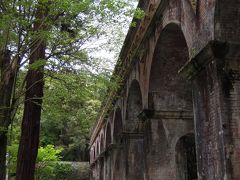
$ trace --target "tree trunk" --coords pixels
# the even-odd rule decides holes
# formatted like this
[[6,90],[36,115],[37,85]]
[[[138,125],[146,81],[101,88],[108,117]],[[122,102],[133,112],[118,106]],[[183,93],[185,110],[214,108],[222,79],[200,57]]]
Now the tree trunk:
[[0,64],[0,74],[1,72],[0,81],[0,132],[0,170],[1,168],[0,175],[0,180],[4,180],[6,175],[6,158],[7,140],[7,136],[8,128],[11,122],[11,106],[14,83],[16,72],[16,67],[12,66],[12,63],[10,55],[10,51],[7,50],[1,53]]
[[[26,81],[26,88],[28,89],[25,95],[24,112],[23,116],[22,129],[20,143],[19,147],[17,165],[16,180],[34,180],[34,175],[35,165],[37,154],[39,142],[40,119],[41,117],[41,108],[43,93],[43,72],[29,70]],[[36,56],[40,56],[43,52],[39,51],[35,52]]]
[[0,180],[5,180],[6,174],[6,158],[7,142],[7,137],[6,133],[4,133],[0,135]]
[[[37,156],[39,141],[39,136],[41,113],[41,109],[43,93],[44,83],[43,76],[44,78],[44,66],[42,65],[37,69],[29,69],[26,79],[26,88],[24,108],[21,137],[19,146],[17,164],[16,176],[16,180],[34,180],[35,163]],[[29,64],[32,64],[36,62],[45,58],[45,52],[46,46],[44,40],[38,37],[39,40],[31,47],[31,55],[29,59]],[[40,5],[36,13],[36,20],[34,23],[33,31],[37,32],[42,30],[46,30],[46,26],[43,25],[43,20],[46,16],[46,11],[42,9],[44,6]]]

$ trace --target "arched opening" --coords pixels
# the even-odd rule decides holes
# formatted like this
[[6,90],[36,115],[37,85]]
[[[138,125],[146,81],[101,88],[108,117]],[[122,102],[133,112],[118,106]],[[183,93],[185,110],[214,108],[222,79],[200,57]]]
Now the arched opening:
[[[193,117],[191,119],[192,109],[192,90],[191,83],[184,79],[178,72],[189,59],[188,47],[183,33],[179,25],[171,23],[162,30],[154,51],[151,67],[149,81],[148,108],[154,111],[154,117],[148,121],[148,125],[146,128],[146,135],[147,139],[145,143],[148,154],[146,162],[148,175],[150,179],[155,179],[154,174],[158,173],[163,179],[171,176],[174,180],[178,175],[171,173],[175,170],[171,168],[165,169],[161,167],[175,167],[175,139],[177,139],[183,135],[193,131],[194,128]],[[152,159],[158,159],[153,162]]]
[[114,143],[118,144],[117,145],[117,148],[114,149],[114,151],[112,151],[113,155],[113,164],[112,179],[115,180],[119,179],[122,175],[123,174],[122,169],[122,158],[123,160],[122,153],[122,144],[121,140],[120,135],[121,134],[123,130],[122,119],[121,109],[119,108],[118,107],[115,111],[114,122],[114,126],[113,135]]
[[105,178],[107,179],[111,179],[112,165],[111,167],[112,161],[112,156],[111,152],[109,148],[112,142],[112,138],[111,125],[109,121],[107,124],[105,136],[106,145],[105,149],[106,147],[106,153],[104,159]]
[[90,158],[91,164],[94,160],[94,148],[92,146],[90,153],[91,153]]
[[99,180],[104,180],[104,159],[102,158],[101,157],[99,162],[100,164],[99,172],[100,170],[99,175]]
[[176,160],[177,180],[197,180],[197,165],[196,156],[195,139],[194,134],[189,134],[184,136],[179,139],[176,145]]
[[123,176],[123,166],[122,168],[123,163],[122,160],[123,162],[123,157],[125,157],[121,154],[124,153],[120,150],[117,150],[115,153],[115,159],[113,173],[113,180],[117,180],[120,179],[121,176]]
[[95,161],[96,155],[96,149],[94,145],[93,150],[93,161]]
[[117,108],[115,112],[114,126],[113,137],[115,142],[117,142],[117,141],[119,137],[119,136],[123,129],[122,120],[121,109],[119,108]]
[[101,134],[100,139],[100,150],[101,156],[99,160],[101,161],[99,161],[100,165],[100,168],[99,169],[100,172],[99,175],[100,173],[99,177],[100,175],[99,179],[102,180],[104,179],[104,160],[102,154],[103,153],[105,149],[104,148],[104,136],[105,135]]
[[97,156],[99,156],[100,152],[100,142],[97,142]]
[[111,126],[109,122],[107,125],[106,134],[106,150],[112,142],[111,130]]
[[163,30],[157,43],[155,50],[151,67],[151,71],[149,85],[149,108],[156,110],[175,110],[179,111],[184,110],[192,110],[192,106],[191,87],[190,83],[178,74],[179,69],[188,61],[189,57],[188,48],[183,34],[180,27],[175,24],[168,24]]
[[140,113],[142,109],[142,96],[140,88],[140,86],[137,80],[133,80],[132,82],[129,90],[127,103],[126,120],[125,125],[126,131],[135,132],[139,130],[138,122],[139,124],[138,116]]
[[143,129],[142,128],[142,121],[141,123],[138,117],[142,110],[142,96],[140,86],[137,80],[133,80],[130,86],[128,96],[127,104],[126,119],[124,129],[127,132],[128,136],[125,142],[126,144],[124,148],[125,148],[125,150],[124,154],[126,159],[124,163],[127,163],[123,166],[125,166],[126,179],[135,179],[142,180],[144,179],[144,175],[143,150],[144,152],[143,143],[143,139],[141,135]]
[[104,137],[105,136],[101,135],[100,142],[100,153],[104,152]]

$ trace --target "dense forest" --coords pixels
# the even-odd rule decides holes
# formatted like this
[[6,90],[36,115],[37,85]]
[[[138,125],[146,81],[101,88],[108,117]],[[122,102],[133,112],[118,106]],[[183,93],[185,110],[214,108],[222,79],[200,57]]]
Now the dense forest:
[[[62,161],[88,161],[88,144],[90,131],[96,120],[107,92],[118,87],[118,78],[111,78],[111,73],[113,69],[127,29],[132,17],[141,18],[144,12],[135,8],[137,2],[128,2],[128,0],[103,0],[97,1],[85,0],[4,0],[0,4],[0,180],[4,180],[6,176],[10,179],[24,180],[39,179],[64,179],[70,169],[68,164]],[[134,22],[129,26],[134,26]]]

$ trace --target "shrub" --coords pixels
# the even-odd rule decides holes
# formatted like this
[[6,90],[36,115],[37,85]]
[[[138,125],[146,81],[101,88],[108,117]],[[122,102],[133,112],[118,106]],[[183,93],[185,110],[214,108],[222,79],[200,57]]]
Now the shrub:
[[35,175],[36,179],[40,180],[44,179],[54,179],[56,175],[55,172],[56,167],[58,163],[56,162],[60,161],[61,157],[60,154],[62,151],[62,149],[56,149],[55,150],[54,145],[48,145],[45,147],[40,147],[38,150],[37,162],[36,164]]
[[73,169],[72,168],[71,164],[68,164],[63,162],[59,163],[61,162],[57,163],[56,164],[54,172],[56,176],[56,179],[59,180],[67,180],[69,179],[69,175],[72,174]]

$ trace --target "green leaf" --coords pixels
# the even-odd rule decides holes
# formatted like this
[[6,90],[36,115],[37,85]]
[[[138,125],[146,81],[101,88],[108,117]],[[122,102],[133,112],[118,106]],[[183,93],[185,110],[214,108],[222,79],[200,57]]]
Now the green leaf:
[[38,70],[40,68],[44,67],[46,65],[47,61],[43,59],[40,59],[31,64],[29,64],[28,69],[31,70]]

